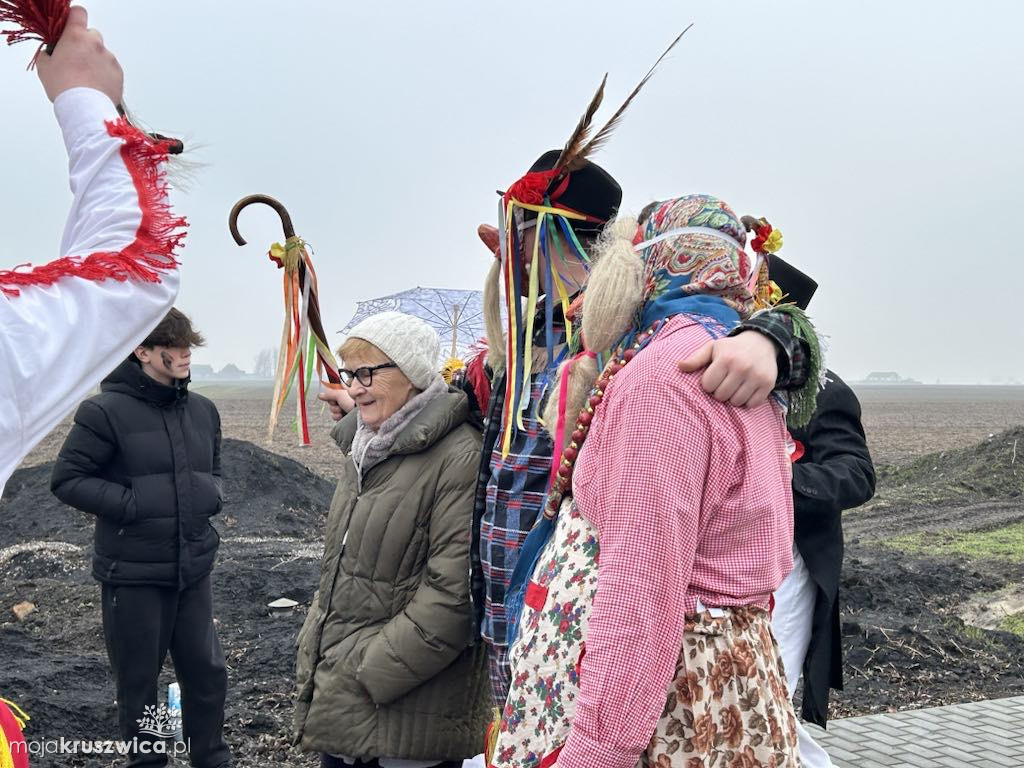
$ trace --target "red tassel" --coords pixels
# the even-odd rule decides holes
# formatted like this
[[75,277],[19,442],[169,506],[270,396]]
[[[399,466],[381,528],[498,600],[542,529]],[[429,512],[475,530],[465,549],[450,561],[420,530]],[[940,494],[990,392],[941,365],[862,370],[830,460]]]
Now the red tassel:
[[125,281],[129,279],[157,283],[162,273],[178,266],[174,254],[185,236],[186,219],[173,215],[167,200],[167,186],[162,165],[167,158],[170,141],[155,142],[126,120],[121,119],[107,123],[108,135],[125,140],[120,153],[135,185],[142,216],[134,241],[119,252],[93,253],[86,257],[68,256],[37,267],[22,265],[12,270],[0,270],[0,292],[12,296],[20,295],[17,286],[52,285],[62,278],[71,277],[95,281],[110,279]]
[[465,375],[466,380],[471,386],[478,405],[482,413],[486,414],[491,396],[491,384],[485,369],[486,352],[482,352],[467,363]]
[[41,45],[29,64],[29,69],[33,68],[40,51],[46,46],[52,46],[57,43],[66,25],[70,9],[70,0],[0,0],[0,24],[16,26],[12,29],[8,28],[0,30],[0,34],[6,37],[8,45],[30,40],[37,40]]
[[67,21],[70,8],[70,0],[0,0],[0,24],[16,24],[18,29],[3,29],[0,33],[5,36],[9,45],[28,40],[37,40],[46,45],[53,45],[59,40]]

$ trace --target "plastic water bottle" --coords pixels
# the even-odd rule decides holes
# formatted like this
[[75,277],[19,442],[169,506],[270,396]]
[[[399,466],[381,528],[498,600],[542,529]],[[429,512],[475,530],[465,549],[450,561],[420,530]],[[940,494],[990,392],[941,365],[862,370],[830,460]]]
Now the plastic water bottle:
[[181,721],[182,713],[180,687],[178,683],[175,682],[168,685],[167,694],[167,708],[169,716],[172,718],[172,722],[176,723],[177,727],[174,733],[174,739],[177,743],[182,741],[182,732]]

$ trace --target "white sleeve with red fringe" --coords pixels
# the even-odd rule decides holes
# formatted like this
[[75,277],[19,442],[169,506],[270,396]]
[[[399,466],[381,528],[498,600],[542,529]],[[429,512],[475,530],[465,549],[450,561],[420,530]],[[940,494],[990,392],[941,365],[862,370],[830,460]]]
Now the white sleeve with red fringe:
[[74,198],[61,245],[62,259],[38,266],[23,265],[0,273],[0,490],[25,455],[85,397],[155,326],[169,310],[177,294],[179,278],[174,252],[183,237],[184,220],[171,215],[161,168],[168,152],[121,118],[109,98],[94,89],[75,88],[61,94],[53,104],[69,156],[70,185]]

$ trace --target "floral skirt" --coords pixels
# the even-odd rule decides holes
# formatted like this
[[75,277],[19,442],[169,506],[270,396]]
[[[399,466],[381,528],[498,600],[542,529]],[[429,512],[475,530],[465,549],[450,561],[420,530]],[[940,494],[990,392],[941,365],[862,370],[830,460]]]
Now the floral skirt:
[[[638,763],[645,768],[718,768],[797,768],[796,721],[767,612],[751,607],[742,607],[688,615],[676,675],[667,692],[666,707],[647,750]],[[503,711],[491,764],[495,768],[544,768],[554,763],[574,720],[579,685],[580,661],[585,651],[587,623],[597,584],[598,541],[596,531],[568,499],[560,512],[554,534],[543,551],[530,583],[519,626],[519,637],[510,650],[512,686]]]
[[707,611],[687,616],[683,646],[665,709],[641,765],[656,768],[793,768],[799,766],[795,715],[785,681],[784,671],[767,612],[753,607],[722,609],[723,616],[714,617]]

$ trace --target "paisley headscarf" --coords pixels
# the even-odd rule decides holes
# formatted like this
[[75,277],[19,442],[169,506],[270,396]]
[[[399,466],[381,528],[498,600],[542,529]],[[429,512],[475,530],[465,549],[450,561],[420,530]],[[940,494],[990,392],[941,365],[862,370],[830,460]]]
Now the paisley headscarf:
[[644,299],[638,311],[636,325],[626,333],[646,330],[658,322],[682,313],[711,317],[729,329],[755,310],[755,296],[758,284],[767,281],[767,268],[763,261],[745,252],[746,232],[738,216],[725,202],[707,195],[689,195],[659,203],[638,226],[633,243],[643,261]]

